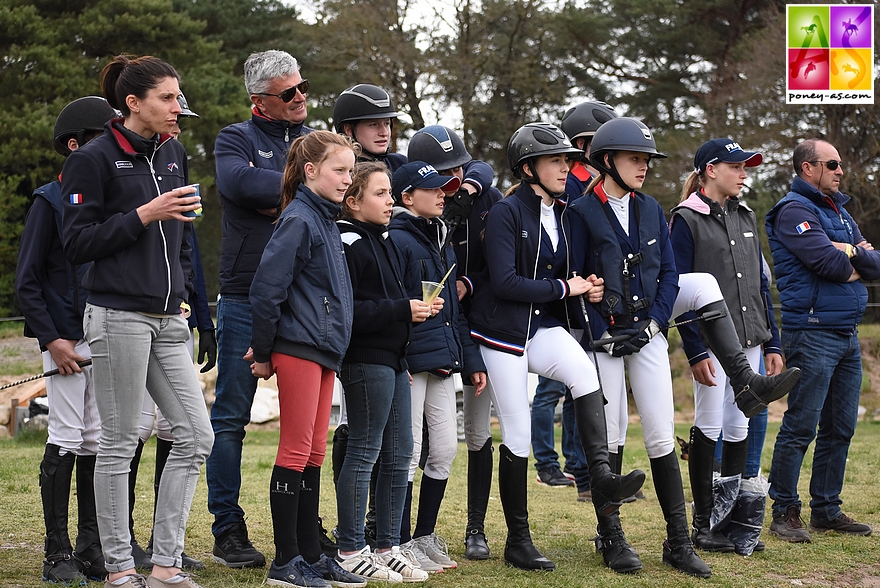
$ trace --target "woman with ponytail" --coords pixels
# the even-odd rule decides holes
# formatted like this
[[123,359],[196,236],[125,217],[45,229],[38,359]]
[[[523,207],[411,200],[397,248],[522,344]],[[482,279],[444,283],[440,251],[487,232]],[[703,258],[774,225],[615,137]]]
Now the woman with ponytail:
[[[185,345],[191,333],[180,307],[192,289],[189,237],[194,210],[201,207],[195,187],[189,185],[186,153],[182,145],[171,136],[181,112],[179,76],[173,67],[156,57],[117,57],[103,69],[101,79],[105,99],[123,115],[107,124],[103,134],[71,154],[64,167],[62,190],[64,204],[63,229],[65,256],[75,264],[93,262],[82,283],[89,292],[84,319],[85,335],[92,353],[95,394],[102,425],[95,471],[95,486],[99,530],[108,574],[107,585],[129,588],[196,588],[191,576],[180,572],[186,525],[201,465],[212,448],[213,438],[204,399]],[[138,444],[138,422],[146,389],[170,424],[174,439],[158,492],[152,557],[153,569],[148,580],[137,574],[130,544],[128,497],[129,468]]]

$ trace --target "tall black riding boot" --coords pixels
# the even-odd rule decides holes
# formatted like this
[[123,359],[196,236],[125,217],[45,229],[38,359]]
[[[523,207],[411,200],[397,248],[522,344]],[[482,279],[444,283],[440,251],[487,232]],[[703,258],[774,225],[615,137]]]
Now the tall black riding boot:
[[465,538],[465,557],[470,560],[484,560],[490,558],[490,552],[485,534],[484,526],[491,486],[493,463],[493,450],[492,439],[488,438],[480,450],[468,452],[467,492],[468,512],[468,519]]
[[697,426],[691,427],[689,456],[688,463],[690,480],[694,503],[693,510],[693,531],[691,536],[694,545],[701,550],[711,552],[735,552],[735,545],[720,532],[710,530],[710,519],[713,506],[713,467],[716,442],[707,438]]
[[677,455],[674,451],[665,456],[650,459],[655,488],[667,525],[667,538],[663,544],[663,562],[687,574],[704,578],[710,577],[711,573],[709,568],[696,553],[688,532],[687,516],[680,472]]
[[738,474],[743,477],[746,469],[748,454],[748,438],[736,442],[722,440],[722,452],[721,477],[734,476]]
[[347,450],[349,434],[349,428],[347,424],[339,424],[335,430],[332,442],[331,458],[333,475],[334,486],[338,483],[338,479],[341,474]]
[[[624,450],[624,445],[619,445],[616,453],[610,453],[610,460],[612,473],[620,475],[622,471],[622,467]],[[634,502],[639,499],[646,499],[641,488],[635,492],[637,493],[625,498],[621,502],[625,504]]]
[[312,564],[317,563],[323,553],[320,542],[320,534],[318,528],[318,517],[320,498],[320,466],[307,466],[304,470],[301,477],[302,481],[298,507],[299,511],[297,524],[298,544],[300,552],[306,562]]
[[94,483],[94,476],[96,456],[76,456],[76,483],[78,516],[77,535],[74,556],[82,573],[90,580],[103,581],[107,576],[97,523],[96,505]]
[[597,514],[597,535],[594,539],[597,553],[601,554],[606,566],[617,573],[635,573],[643,568],[638,554],[627,541],[620,522],[619,511],[615,511],[607,515]]
[[[162,477],[167,461],[173,447],[173,441],[164,440],[157,437],[156,442],[156,458],[154,476],[154,499],[153,520],[155,523],[156,507],[158,500],[159,490]],[[191,557],[184,552],[181,555],[182,564],[180,568],[189,572],[205,570],[205,564],[201,561]],[[148,555],[152,556],[153,546],[153,536],[151,535],[146,551]]]
[[68,532],[68,512],[72,474],[75,462],[75,454],[70,452],[60,455],[60,446],[47,443],[40,467],[40,487],[46,531],[45,546],[45,558],[42,573],[43,580],[68,585],[86,584],[86,578],[81,574],[74,558]]
[[270,482],[270,508],[272,519],[274,540],[276,551],[273,567],[282,567],[300,554],[298,539],[298,519],[300,511],[299,504],[300,499],[303,473],[298,471],[275,465],[272,474]]
[[151,558],[136,540],[134,532],[134,524],[133,515],[136,497],[136,484],[140,462],[144,446],[144,442],[139,439],[135,452],[130,465],[129,482],[129,526],[132,555],[135,561],[135,567],[139,569],[148,571],[152,570],[153,565]]
[[702,332],[731,382],[734,391],[736,404],[745,415],[750,418],[760,413],[768,404],[785,396],[796,384],[800,377],[800,368],[789,368],[775,376],[762,376],[753,371],[743,350],[725,302],[721,300],[709,304],[697,310],[696,314],[701,317],[709,313],[716,314],[721,313],[720,317],[704,320],[700,322]]
[[555,564],[539,552],[532,542],[529,529],[527,495],[528,458],[515,456],[505,445],[501,445],[499,465],[499,491],[508,530],[508,534],[504,554],[506,564],[525,570],[555,570]]
[[640,489],[646,477],[642,470],[635,470],[625,476],[612,473],[607,442],[607,431],[604,408],[604,396],[599,392],[594,392],[575,399],[573,401],[580,440],[588,463],[593,502],[597,512],[601,514],[609,514],[619,508],[623,499],[633,495]]

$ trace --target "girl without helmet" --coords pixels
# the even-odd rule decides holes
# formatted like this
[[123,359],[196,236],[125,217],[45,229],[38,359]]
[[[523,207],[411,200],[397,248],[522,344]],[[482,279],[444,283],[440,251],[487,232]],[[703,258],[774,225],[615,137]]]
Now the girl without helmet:
[[[500,191],[492,185],[494,172],[488,164],[472,158],[460,136],[451,128],[432,124],[414,134],[408,145],[408,158],[415,161],[424,161],[435,167],[441,175],[453,175],[463,181],[458,191],[448,193],[441,218],[446,222],[451,232],[451,242],[457,258],[457,289],[462,309],[466,316],[470,307],[470,294],[473,290],[472,276],[483,270],[485,263],[480,235],[484,228],[484,218],[491,206],[503,197]],[[464,381],[463,390],[465,440],[468,447],[468,518],[465,539],[465,558],[472,560],[488,560],[490,553],[484,528],[492,477],[493,464],[490,425],[490,402],[488,393],[477,396],[475,388]]]
[[[398,169],[392,177],[392,191],[396,201],[389,233],[397,251],[404,284],[410,298],[423,294],[425,281],[442,283],[442,289],[433,304],[441,303],[429,320],[414,326],[412,338],[407,351],[407,361],[412,378],[412,434],[414,445],[409,471],[409,485],[401,526],[402,547],[411,548],[423,569],[431,571],[458,567],[449,557],[445,542],[435,534],[436,522],[458,443],[456,399],[452,378],[453,372],[461,372],[463,380],[470,381],[480,392],[486,384],[485,368],[476,346],[469,338],[467,324],[460,310],[455,283],[450,276],[457,259],[448,239],[448,227],[439,220],[444,208],[446,192],[458,190],[460,179],[454,176],[441,176],[426,162],[412,161]],[[410,532],[410,516],[413,480],[420,461],[423,438],[423,423],[428,427],[428,449],[421,479],[415,528]]]
[[[670,222],[671,240],[679,272],[706,272],[716,277],[729,308],[744,309],[733,317],[737,336],[753,369],[758,370],[763,349],[768,375],[780,374],[784,368],[781,345],[774,317],[768,279],[762,270],[763,260],[754,212],[739,197],[749,167],[755,167],[762,162],[762,154],[746,151],[730,139],[715,139],[705,143],[695,154],[694,167],[684,186],[681,203],[673,210]],[[734,391],[730,379],[719,364],[714,351],[706,349],[697,329],[688,324],[680,329],[683,345],[693,373],[695,414],[690,436],[689,469],[694,502],[692,541],[697,547],[706,551],[733,552],[735,545],[719,532],[710,530],[709,522],[713,504],[712,481],[716,440],[723,434],[721,476],[745,475],[748,450],[749,419],[734,405]]]
[[[65,256],[74,263],[94,262],[83,282],[89,293],[83,325],[92,354],[95,394],[102,423],[95,473],[98,522],[109,581],[126,588],[161,587],[193,588],[197,585],[188,575],[179,575],[187,520],[201,465],[212,448],[214,438],[201,390],[185,346],[191,332],[181,313],[181,303],[186,300],[191,264],[188,237],[193,217],[186,214],[202,207],[193,187],[188,185],[187,160],[183,146],[170,136],[180,114],[178,75],[172,66],[154,57],[128,58],[120,55],[104,68],[101,78],[104,97],[124,115],[108,124],[103,134],[69,156],[63,173]],[[164,469],[157,500],[151,575],[148,581],[136,574],[130,546],[128,502],[129,467],[138,443],[138,420],[146,389],[168,420],[175,440]]]
[[[603,301],[588,308],[590,334],[583,342],[605,336],[626,336],[626,340],[606,345],[597,357],[608,404],[605,409],[608,420],[608,445],[616,463],[626,430],[626,370],[640,416],[656,492],[667,523],[667,538],[663,544],[663,562],[694,576],[708,577],[711,571],[695,552],[689,535],[680,471],[675,451],[673,395],[666,337],[661,332],[670,319],[695,308],[698,316],[708,315],[702,326],[711,345],[737,375],[739,389],[751,387],[771,394],[790,386],[790,381],[760,377],[752,371],[736,339],[717,283],[709,274],[677,274],[663,210],[654,198],[637,191],[644,183],[650,159],[666,157],[657,150],[650,129],[633,118],[619,118],[605,123],[593,137],[591,162],[602,173],[591,182],[588,195],[572,205],[573,232],[578,242],[572,254],[584,272],[594,272],[606,281]],[[631,572],[642,568],[638,555],[625,540],[617,514],[599,517],[597,545],[607,566],[618,572]]]
[[527,500],[527,477],[530,440],[530,419],[527,388],[529,371],[561,381],[571,389],[583,447],[589,463],[594,502],[599,513],[615,512],[621,499],[632,495],[644,482],[644,473],[637,470],[623,477],[612,473],[609,459],[603,401],[593,364],[576,340],[569,334],[567,298],[584,295],[599,302],[603,290],[601,278],[571,276],[569,258],[571,228],[562,202],[568,173],[567,156],[580,153],[556,126],[545,123],[530,123],[515,131],[507,148],[510,167],[522,181],[510,195],[494,205],[487,216],[484,243],[487,265],[476,284],[470,316],[471,335],[479,345],[487,369],[490,393],[501,424],[503,441],[500,448],[499,489],[508,529],[504,560],[510,565],[529,570],[554,570],[555,564],[539,552],[532,542],[529,530]]

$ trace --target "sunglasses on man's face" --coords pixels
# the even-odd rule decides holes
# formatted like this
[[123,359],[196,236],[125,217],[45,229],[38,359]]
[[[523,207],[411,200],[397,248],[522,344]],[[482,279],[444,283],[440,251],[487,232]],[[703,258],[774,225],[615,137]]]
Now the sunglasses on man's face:
[[841,161],[834,160],[830,160],[824,161],[818,160],[809,163],[815,166],[819,164],[825,164],[825,166],[829,171],[833,171],[837,169],[842,165]]
[[309,89],[309,81],[305,79],[298,84],[289,88],[278,94],[260,93],[254,93],[258,95],[276,97],[287,103],[291,101],[295,98],[297,91],[304,95],[306,95]]

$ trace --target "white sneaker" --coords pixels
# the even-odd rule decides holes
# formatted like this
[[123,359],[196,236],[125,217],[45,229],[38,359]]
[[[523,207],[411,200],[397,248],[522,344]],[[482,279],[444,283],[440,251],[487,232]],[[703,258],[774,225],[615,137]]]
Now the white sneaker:
[[393,546],[390,551],[379,555],[386,565],[392,570],[400,574],[403,578],[403,582],[425,582],[428,578],[428,573],[417,565],[413,565],[413,562],[404,554],[399,546]]
[[424,551],[420,545],[414,539],[400,546],[402,552],[423,570],[429,573],[434,573],[441,572],[445,569],[440,565],[434,562]]
[[359,553],[346,559],[337,558],[337,562],[344,570],[362,577],[370,581],[385,581],[395,583],[402,583],[404,579],[401,574],[393,570],[386,565],[384,559],[377,554],[372,553],[369,546],[365,546]]
[[418,544],[430,559],[445,569],[452,569],[457,568],[457,563],[448,557],[448,548],[445,540],[433,533],[432,534],[415,539],[414,543]]

